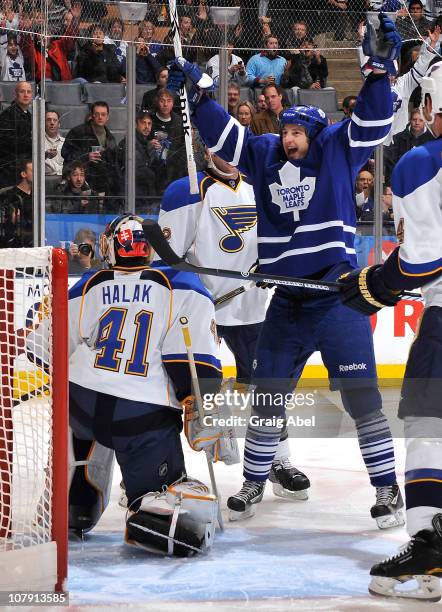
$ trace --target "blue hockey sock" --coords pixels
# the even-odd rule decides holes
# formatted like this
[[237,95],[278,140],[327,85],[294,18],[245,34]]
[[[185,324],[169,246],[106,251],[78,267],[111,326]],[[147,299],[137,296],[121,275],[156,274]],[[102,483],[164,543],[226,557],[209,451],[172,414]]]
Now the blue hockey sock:
[[366,417],[356,419],[355,421],[361,453],[367,469],[371,484],[376,487],[393,485],[396,481],[394,449],[390,429],[387,420],[381,411],[377,410]]
[[275,426],[253,425],[249,424],[247,430],[244,455],[244,475],[245,479],[260,482],[265,482],[268,478],[272,464],[279,442],[281,434],[281,429]]

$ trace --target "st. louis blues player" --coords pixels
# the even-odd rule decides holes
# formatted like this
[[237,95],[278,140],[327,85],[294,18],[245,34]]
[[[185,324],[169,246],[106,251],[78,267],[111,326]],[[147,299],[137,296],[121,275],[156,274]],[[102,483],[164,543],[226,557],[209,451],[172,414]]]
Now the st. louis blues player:
[[[174,182],[167,188],[162,200],[159,222],[174,251],[180,256],[185,256],[190,263],[200,266],[247,270],[256,262],[258,255],[256,225],[257,221],[256,204],[252,188],[237,169],[206,149],[207,169],[198,174],[199,193],[195,196],[190,193],[189,179],[185,177]],[[248,386],[252,377],[252,366],[258,338],[265,316],[268,292],[256,287],[220,304],[216,308],[217,335],[224,339],[235,358],[237,370],[237,382]],[[291,464],[287,429],[285,426],[274,460],[270,476],[275,494],[288,498],[307,499],[308,478]],[[205,275],[200,278],[215,300],[242,286],[242,281]]]
[[[379,35],[367,41],[366,47],[372,47],[369,63],[372,70],[360,93],[352,118],[329,127],[325,113],[316,107],[301,106],[289,108],[280,115],[281,135],[252,136],[214,101],[203,95],[198,99],[191,91],[191,99],[195,101],[194,121],[209,149],[248,175],[253,184],[258,214],[258,252],[260,269],[268,273],[332,280],[357,267],[354,239],[356,221],[353,199],[353,187],[358,169],[367,161],[374,147],[384,140],[392,123],[392,102],[388,76],[402,43],[391,20],[381,13]],[[298,379],[309,356],[316,350],[320,351],[334,389],[339,389],[346,409],[355,420],[361,452],[372,484],[376,489],[376,502],[371,511],[380,528],[403,523],[399,510],[403,504],[396,482],[393,445],[388,424],[381,410],[381,398],[377,385],[371,328],[368,320],[351,312],[334,296],[314,295],[310,292],[277,287],[269,307],[258,344],[254,382],[264,394],[286,392],[293,389],[293,379]],[[249,425],[245,447],[244,474],[246,479],[242,489],[228,500],[230,510],[245,517],[252,512],[252,506],[261,500],[280,435],[279,426],[267,426],[268,419],[261,425]],[[178,58],[170,78],[170,86],[176,89],[183,84],[177,69],[183,70],[197,87],[202,77],[196,66]],[[254,405],[254,410],[264,417],[284,416],[285,410],[279,401],[269,406]]]
[[[407,597],[437,601],[441,598],[439,579],[442,573],[442,278],[442,61],[429,68],[421,83],[422,93],[421,114],[436,140],[411,150],[396,164],[392,177],[394,219],[400,245],[382,266],[374,266],[353,272],[343,279],[343,302],[362,313],[372,314],[385,305],[391,305],[399,299],[400,291],[423,286],[425,308],[408,358],[398,414],[404,421],[407,453],[405,480],[407,527],[411,540],[398,554],[374,566],[371,571],[372,579],[370,591],[379,595]],[[419,585],[414,589],[398,589],[394,587],[414,577]]]

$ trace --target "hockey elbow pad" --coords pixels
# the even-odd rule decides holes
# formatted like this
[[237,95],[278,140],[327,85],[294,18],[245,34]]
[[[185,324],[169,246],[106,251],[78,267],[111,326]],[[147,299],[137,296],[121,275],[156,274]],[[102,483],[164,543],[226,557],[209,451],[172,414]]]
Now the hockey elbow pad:
[[387,287],[380,272],[382,265],[375,265],[352,271],[339,277],[338,282],[340,285],[340,296],[343,304],[365,315],[369,316],[376,313],[385,306],[395,306],[400,300],[400,292],[394,291]]

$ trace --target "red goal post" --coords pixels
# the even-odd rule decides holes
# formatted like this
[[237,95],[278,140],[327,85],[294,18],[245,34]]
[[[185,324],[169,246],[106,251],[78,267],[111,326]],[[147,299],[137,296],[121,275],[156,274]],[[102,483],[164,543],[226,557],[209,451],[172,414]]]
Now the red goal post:
[[28,591],[50,590],[63,591],[67,574],[68,505],[68,356],[67,257],[63,250],[50,247],[39,248],[0,249],[0,353],[1,375],[0,404],[0,590],[17,590]]

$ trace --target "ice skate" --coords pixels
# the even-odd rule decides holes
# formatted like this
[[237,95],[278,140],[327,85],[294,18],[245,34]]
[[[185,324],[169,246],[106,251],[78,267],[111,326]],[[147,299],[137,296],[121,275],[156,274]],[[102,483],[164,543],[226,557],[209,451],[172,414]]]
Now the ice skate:
[[253,505],[259,503],[262,499],[265,487],[265,483],[245,480],[241,490],[236,494],[228,498],[227,503],[229,511],[229,521],[235,521],[242,520],[250,517],[255,514]]
[[292,465],[289,458],[285,458],[273,462],[269,477],[270,481],[272,482],[273,492],[276,496],[288,499],[297,500],[304,500],[308,499],[308,490],[310,487],[310,482],[307,476]]
[[376,520],[377,524],[380,529],[385,529],[397,526],[401,526],[405,524],[405,520],[403,508],[404,504],[400,490],[397,484],[389,486],[376,487],[376,502],[371,508],[370,512],[372,517]]
[[[370,574],[373,578],[369,586],[369,592],[374,595],[415,599],[425,601],[436,602],[441,599],[440,577],[442,577],[442,514],[438,514],[433,517],[432,524],[435,530],[421,530],[406,544],[401,548],[399,553],[372,567]],[[417,583],[414,589],[399,589],[400,585],[414,579]]]
[[123,480],[121,480],[120,485],[120,495],[118,501],[118,505],[126,510],[128,506],[128,501],[126,493],[125,485]]

